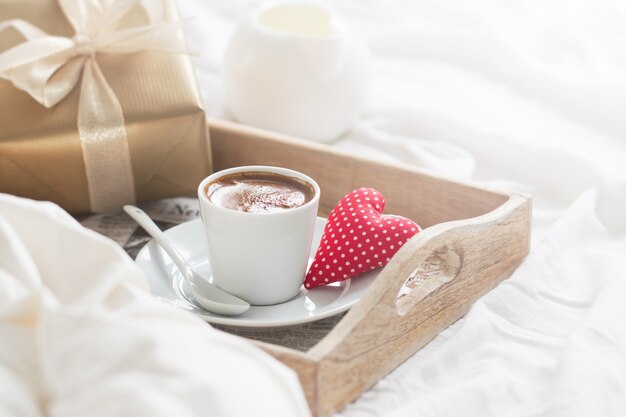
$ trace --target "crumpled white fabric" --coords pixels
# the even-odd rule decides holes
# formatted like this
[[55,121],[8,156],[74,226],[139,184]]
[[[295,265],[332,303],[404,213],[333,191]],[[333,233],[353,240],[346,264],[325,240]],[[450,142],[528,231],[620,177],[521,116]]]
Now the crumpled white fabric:
[[306,401],[293,372],[251,345],[212,328],[191,314],[156,300],[145,289],[147,284],[141,272],[131,259],[114,242],[84,228],[56,205],[0,194],[0,417],[45,416],[53,417],[188,416],[309,416]]
[[[533,251],[514,275],[478,302],[467,315],[341,412],[342,417],[381,416],[389,417],[468,416],[626,416],[626,178],[626,9],[620,1],[597,2],[593,0],[534,2],[490,0],[437,0],[369,2],[347,0],[330,3],[367,38],[373,55],[372,89],[364,112],[349,135],[332,144],[338,148],[390,162],[415,164],[445,176],[475,180],[489,186],[533,194]],[[224,2],[213,0],[181,3],[183,15],[198,17],[188,31],[189,40],[203,52],[195,62],[208,113],[216,117],[230,117],[223,110],[220,71],[227,40],[240,16],[259,2],[244,0]]]

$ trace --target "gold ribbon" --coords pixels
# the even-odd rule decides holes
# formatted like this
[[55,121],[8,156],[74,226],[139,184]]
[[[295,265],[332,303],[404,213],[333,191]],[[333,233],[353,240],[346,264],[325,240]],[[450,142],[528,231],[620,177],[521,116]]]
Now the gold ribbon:
[[[24,42],[0,54],[0,77],[11,81],[15,87],[28,93],[38,102],[49,109],[65,98],[81,80],[77,125],[83,152],[91,209],[95,212],[111,211],[127,203],[135,203],[136,196],[123,112],[120,103],[101,72],[97,59],[97,53],[133,53],[148,50],[175,53],[186,53],[181,45],[176,22],[151,23],[159,13],[154,2],[142,2],[138,0],[122,0],[103,2],[96,0],[58,0],[61,8],[75,31],[75,36],[71,38],[49,35],[37,27],[23,20],[10,20],[0,24],[0,32],[12,28],[24,38]],[[148,17],[148,24],[126,28],[118,28],[123,20],[135,6],[142,6]]]

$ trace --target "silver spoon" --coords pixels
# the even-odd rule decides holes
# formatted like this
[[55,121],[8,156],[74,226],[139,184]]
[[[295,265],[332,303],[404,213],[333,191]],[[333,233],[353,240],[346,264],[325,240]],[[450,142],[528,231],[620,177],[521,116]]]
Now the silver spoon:
[[125,205],[123,210],[141,226],[145,229],[148,234],[163,248],[170,257],[181,272],[184,278],[189,286],[194,297],[202,307],[211,312],[229,316],[242,314],[250,308],[250,304],[243,300],[225,291],[210,283],[199,274],[191,268],[173,244],[165,235],[145,212],[137,207],[130,205]]

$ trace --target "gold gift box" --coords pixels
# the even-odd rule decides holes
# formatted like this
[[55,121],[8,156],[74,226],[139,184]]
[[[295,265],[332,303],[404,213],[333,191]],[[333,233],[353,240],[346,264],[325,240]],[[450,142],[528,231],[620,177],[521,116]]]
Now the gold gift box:
[[[182,195],[194,195],[197,186],[211,171],[210,147],[204,112],[198,92],[190,59],[187,55],[156,52],[141,52],[132,54],[97,54],[97,61],[108,83],[120,102],[124,115],[137,200],[150,200]],[[61,102],[49,109],[39,104],[25,92],[17,89],[9,81],[0,79],[0,192],[36,199],[53,201],[72,213],[90,212],[90,207],[85,167],[77,125],[77,116],[80,84]],[[0,1],[0,20],[23,19],[37,26],[51,35],[72,37],[75,33],[55,0],[36,0],[32,1]],[[16,38],[9,33],[0,37],[0,53],[16,44]],[[167,0],[163,2],[166,20],[176,20],[177,15],[174,4]]]

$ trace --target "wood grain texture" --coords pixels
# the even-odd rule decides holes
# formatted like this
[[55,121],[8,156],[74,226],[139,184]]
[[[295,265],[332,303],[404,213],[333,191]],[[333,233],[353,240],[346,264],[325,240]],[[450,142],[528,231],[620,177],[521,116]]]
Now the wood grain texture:
[[386,197],[386,212],[405,216],[413,219],[424,228],[447,221],[465,219],[485,214],[503,204],[509,197],[505,194],[476,187],[472,185],[437,177],[409,165],[391,165],[353,156],[326,145],[292,138],[224,121],[210,121],[210,132],[215,170],[244,165],[274,165],[298,170],[314,178],[322,189],[320,205],[322,214],[326,214],[349,192],[360,187],[373,187]]
[[[439,334],[444,329],[467,313],[473,303],[510,275],[528,253],[530,240],[530,221],[531,201],[529,196],[491,191],[473,185],[434,176],[412,167],[391,165],[351,156],[328,147],[226,122],[211,122],[210,126],[215,170],[240,165],[278,165],[302,171],[317,180],[322,190],[321,213],[327,212],[347,193],[361,186],[374,187],[387,198],[386,212],[403,215],[417,221],[424,229],[406,243],[381,272],[364,296],[324,339],[306,353],[262,343],[255,343],[295,370],[298,374],[314,416],[324,417],[338,411]],[[419,290],[398,304],[399,291],[413,272],[426,269],[434,254],[453,253],[452,268],[443,268],[441,277],[431,270],[426,286],[413,286]]]

